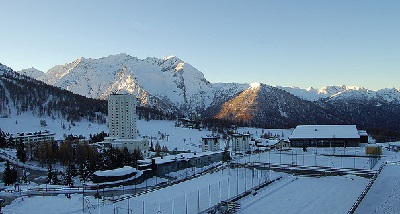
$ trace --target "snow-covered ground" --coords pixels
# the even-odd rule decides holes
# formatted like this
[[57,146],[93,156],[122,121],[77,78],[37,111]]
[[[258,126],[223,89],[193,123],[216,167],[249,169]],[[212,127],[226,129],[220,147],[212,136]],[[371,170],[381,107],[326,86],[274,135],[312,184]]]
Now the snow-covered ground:
[[[83,207],[86,213],[113,213],[114,209],[118,213],[126,213],[128,208],[135,213],[155,213],[159,210],[163,213],[196,213],[231,197],[263,182],[282,176],[282,179],[238,201],[241,205],[238,213],[346,213],[368,184],[370,179],[353,175],[318,177],[295,176],[280,172],[271,172],[267,170],[243,168],[226,169],[202,176],[149,193],[115,203],[95,199],[91,196],[82,197],[82,194],[74,194],[69,199],[63,194],[52,196],[19,197],[3,209],[4,213],[82,213]],[[269,162],[277,164],[292,164],[310,166],[324,166],[336,168],[350,168],[370,170],[370,158],[358,157],[325,156],[328,155],[361,155],[365,154],[365,148],[310,148],[305,152],[298,148],[287,151],[272,150],[264,153],[237,157],[233,162],[245,163],[252,162]],[[175,148],[182,150],[200,151],[201,137],[210,135],[212,131],[190,129],[175,127],[173,121],[138,121],[137,127],[140,135],[153,137],[153,143],[159,142],[161,145],[165,145],[171,150]],[[398,173],[400,165],[391,164],[386,166],[365,199],[367,206],[363,211],[365,205],[361,204],[359,213],[368,213],[376,204],[376,213],[396,213],[398,198],[397,187],[400,180]],[[91,133],[97,133],[108,130],[106,126],[79,122],[70,130],[63,130],[61,126],[61,120],[52,120],[47,118],[47,130],[57,133],[58,139],[62,138],[63,134],[74,134],[87,136]],[[29,132],[41,130],[39,119],[28,115],[11,118],[1,118],[1,129],[6,132]],[[249,132],[257,137],[263,133],[279,134],[285,137],[290,136],[291,130],[265,130],[250,128],[239,128],[239,132]],[[386,161],[395,162],[400,160],[398,153],[384,150],[384,156],[372,170],[376,170],[379,165]],[[116,188],[114,197],[121,197],[123,189]],[[161,181],[154,178],[148,181],[149,186]],[[168,138],[161,139],[161,134],[168,135]],[[182,176],[193,168],[186,171],[181,171]],[[383,194],[382,200],[375,199]],[[390,182],[391,187],[378,185],[386,185]],[[137,185],[144,188],[144,183]]]
[[299,177],[291,176],[276,184],[267,188],[256,195],[240,200],[241,207],[238,213],[302,213],[307,214],[316,213],[330,213],[334,214],[339,213],[347,213],[352,205],[364,188],[368,183],[367,179],[355,176],[337,176],[316,178],[310,177]]
[[394,162],[385,166],[382,171],[378,178],[366,196],[360,204],[356,211],[357,214],[370,213],[400,213],[400,167],[399,162]]
[[[369,179],[352,175],[321,177],[310,177],[296,176],[275,172],[270,173],[265,170],[251,170],[243,168],[226,169],[212,174],[205,175],[182,183],[116,203],[108,201],[98,201],[91,196],[85,197],[85,213],[113,213],[114,209],[125,212],[129,209],[136,213],[155,213],[159,210],[163,213],[196,213],[218,203],[231,197],[263,182],[270,177],[273,179],[283,175],[283,178],[269,186],[258,191],[256,195],[251,194],[239,201],[241,208],[238,213],[346,213],[369,182]],[[4,208],[5,213],[31,213],[32,209],[40,213],[81,213],[83,202],[82,194],[75,194],[69,199],[62,195],[54,197],[43,196],[18,198]]]
[[[87,121],[75,122],[75,126],[71,124],[64,119],[58,119],[60,118],[53,119],[49,117],[44,117],[40,118],[29,113],[24,113],[20,115],[13,115],[13,117],[7,118],[0,118],[0,129],[5,132],[11,134],[41,131],[47,130],[52,133],[56,133],[55,138],[56,140],[65,139],[65,136],[70,134],[77,135],[82,135],[88,138],[90,134],[95,134],[99,133],[103,131],[108,132],[108,128],[104,123],[104,125],[93,123]],[[39,124],[41,119],[46,120],[47,126],[43,127]],[[63,129],[63,124],[65,125],[65,129]]]
[[[24,113],[24,114],[7,118],[0,118],[0,130],[13,134],[24,132],[32,132],[48,130],[49,131],[56,134],[54,139],[59,140],[65,139],[66,134],[81,135],[89,139],[89,134],[96,134],[103,131],[108,133],[108,128],[106,124],[101,124],[91,123],[84,120],[80,122],[74,122],[75,126],[63,119],[53,119],[49,117],[38,118],[29,113]],[[205,129],[201,131],[194,129],[175,127],[175,121],[168,121],[152,120],[148,121],[142,120],[137,120],[137,128],[140,136],[147,136],[152,138],[153,146],[158,142],[162,146],[167,146],[171,150],[175,149],[196,152],[201,152],[201,137],[212,135],[212,132]],[[269,129],[245,128],[239,128],[237,132],[242,133],[249,132],[259,137],[264,133],[268,133],[282,135],[282,132],[286,138],[288,137],[292,131],[291,129]],[[45,119],[47,123],[47,127],[41,127],[40,122],[41,119]],[[221,141],[221,150],[225,146],[223,141]],[[66,125],[64,130],[62,124]],[[165,137],[162,139],[163,133]]]
[[[175,185],[113,204],[109,201],[98,201],[91,196],[85,197],[85,213],[113,213],[114,209],[126,213],[128,208],[135,213],[155,213],[159,210],[163,213],[185,213],[187,209],[189,213],[195,213],[230,197],[234,195],[261,183],[271,175],[272,179],[282,175],[283,178],[269,186],[258,191],[256,195],[252,194],[238,201],[242,205],[238,212],[239,213],[346,213],[368,184],[370,179],[353,175],[339,176],[315,177],[296,176],[275,172],[270,173],[266,170],[257,170],[253,171],[243,168],[227,169],[203,176]],[[4,208],[5,213],[31,213],[32,209],[40,213],[81,213],[83,202],[82,194],[75,194],[69,199],[62,195],[51,197],[47,196],[27,197],[17,199],[10,205]],[[393,200],[397,198],[394,188],[377,188],[386,193],[387,197],[378,201],[374,199],[366,204],[379,207],[378,213],[385,213],[383,208],[391,207],[392,211],[397,205]],[[400,167],[400,165],[387,165],[388,172],[383,171],[376,182],[385,185],[394,170],[399,171],[399,168],[390,168],[394,166]],[[395,161],[400,156],[396,153],[384,150],[384,156],[377,165],[386,161]],[[278,163],[280,152],[264,153],[266,160],[270,154],[272,162]],[[345,165],[353,165],[354,158],[344,158]],[[400,178],[395,174],[393,187],[397,186]],[[248,157],[244,157],[238,162],[247,162]],[[287,156],[281,160],[291,160],[291,156]],[[376,190],[372,189],[369,194],[373,195]],[[255,154],[249,159],[257,158]],[[320,162],[328,166],[328,162]]]

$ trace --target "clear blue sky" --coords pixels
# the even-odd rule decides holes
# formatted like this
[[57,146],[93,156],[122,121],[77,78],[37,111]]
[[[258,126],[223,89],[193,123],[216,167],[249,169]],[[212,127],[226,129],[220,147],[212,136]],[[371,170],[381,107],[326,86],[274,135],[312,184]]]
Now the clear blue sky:
[[341,84],[362,86],[375,90],[387,87],[400,88],[400,1],[338,0],[333,1],[317,0],[272,1],[268,0],[227,0],[135,1],[45,0],[0,0],[0,62],[16,70],[31,67],[46,71],[55,65],[70,62],[80,57],[97,58],[119,53],[124,53],[141,58],[175,55],[202,71],[210,82],[260,82],[273,85],[308,87],[318,87]]

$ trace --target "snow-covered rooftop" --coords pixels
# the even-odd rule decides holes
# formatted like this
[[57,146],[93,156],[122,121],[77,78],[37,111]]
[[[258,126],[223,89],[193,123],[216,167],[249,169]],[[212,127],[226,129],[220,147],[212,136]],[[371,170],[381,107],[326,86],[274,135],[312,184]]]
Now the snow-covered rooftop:
[[181,153],[177,155],[170,155],[161,157],[153,158],[154,159],[156,164],[161,164],[169,162],[172,162],[177,160],[181,160],[186,159],[184,160],[191,159],[197,157],[207,156],[219,153],[221,153],[224,151],[209,151],[205,152],[187,153]]
[[137,171],[136,170],[136,169],[132,167],[128,166],[123,166],[125,167],[114,169],[114,170],[96,171],[94,174],[98,176],[122,176],[130,174]]
[[343,138],[360,138],[360,136],[356,127],[356,125],[300,125],[295,128],[295,129],[289,139],[322,139]]

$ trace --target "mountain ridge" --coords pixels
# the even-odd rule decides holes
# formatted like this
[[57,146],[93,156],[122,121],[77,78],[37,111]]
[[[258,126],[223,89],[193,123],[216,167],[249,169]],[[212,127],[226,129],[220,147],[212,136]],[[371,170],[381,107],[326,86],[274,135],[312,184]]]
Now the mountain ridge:
[[[157,98],[157,102],[169,103],[187,114],[191,112],[198,112],[202,111],[213,103],[217,96],[222,90],[226,93],[234,93],[245,88],[242,84],[223,84],[213,85],[205,79],[204,74],[189,64],[174,56],[166,57],[162,59],[153,58],[149,57],[141,60],[126,54],[120,54],[94,59],[80,58],[70,63],[55,66],[38,79],[44,82],[73,92],[87,97],[104,99],[112,92],[123,88],[128,89],[130,93],[135,93],[141,101],[148,100],[147,94]],[[146,91],[146,93],[139,93],[142,91]]]
[[[201,105],[207,108],[213,101],[206,103],[215,93],[219,93],[203,85],[204,90],[199,93],[207,96],[207,100],[198,94],[191,97],[186,93],[185,80],[192,80],[196,78],[183,78],[182,74],[186,71],[190,72],[195,75],[198,80],[202,81],[207,85],[213,85],[218,83],[209,83],[204,76],[204,74],[179,58],[175,56],[170,56],[160,59],[153,57],[149,57],[142,59],[122,53],[94,59],[81,57],[69,63],[54,66],[45,73],[33,68],[17,71],[20,73],[42,81],[49,84],[57,86],[88,97],[105,99],[108,94],[103,91],[112,91],[105,87],[109,87],[114,84],[111,80],[115,81],[115,75],[125,67],[128,73],[134,74],[141,70],[149,70],[141,65],[146,62],[152,66],[154,71],[154,66],[161,66],[160,71],[164,73],[167,71],[173,71],[172,75],[181,79],[174,79],[177,89],[175,90],[181,90],[171,99],[172,103],[180,105],[197,105],[194,100],[201,100],[204,104]],[[400,102],[400,89],[389,88],[385,88],[375,91],[358,86],[332,85],[317,89],[312,87],[306,89],[295,87],[276,86],[296,96],[309,101],[315,101],[328,98],[337,99],[343,99],[344,96],[366,96],[365,91],[369,92],[369,97],[380,97],[389,101]],[[145,83],[140,82],[149,82],[150,75],[157,78],[161,78],[153,73],[147,75],[147,77],[140,81],[141,76],[139,75],[139,84],[144,86],[148,93],[158,97],[172,96],[172,95],[163,93],[164,89],[152,91],[152,87]],[[85,77],[84,73],[75,76],[71,73],[76,69],[86,70],[86,74],[98,78],[98,82],[102,83],[86,83],[86,90],[81,81],[77,81],[79,77],[86,78],[88,82],[89,77]],[[220,84],[230,85],[234,84],[241,85],[241,89],[244,90],[248,84],[228,83],[219,83]],[[94,76],[93,69],[98,71]],[[73,85],[80,84],[80,88]],[[162,81],[157,84],[164,84]],[[96,87],[90,86],[94,84]]]
[[400,131],[400,127],[396,122],[400,117],[396,112],[400,105],[400,90],[392,88],[375,91],[356,86],[328,86],[317,89],[313,88],[303,89],[296,87],[270,86],[260,83],[243,84],[235,83],[211,83],[205,78],[203,73],[188,63],[175,56],[171,56],[160,59],[152,57],[141,59],[124,54],[120,54],[94,59],[80,58],[72,62],[55,66],[42,76],[38,78],[48,83],[84,96],[104,99],[112,92],[123,90],[136,95],[140,101],[140,105],[158,109],[164,112],[174,113],[178,112],[187,116],[194,112],[210,118],[214,117],[253,126],[268,127],[291,127],[301,124],[355,124],[364,129],[378,127]]

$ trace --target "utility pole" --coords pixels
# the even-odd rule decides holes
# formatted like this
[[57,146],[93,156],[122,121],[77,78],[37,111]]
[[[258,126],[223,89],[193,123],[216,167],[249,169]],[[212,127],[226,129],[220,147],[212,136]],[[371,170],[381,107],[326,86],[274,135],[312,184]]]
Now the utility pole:
[[84,202],[85,196],[84,195],[85,191],[84,193],[85,189],[85,186],[84,188],[85,184],[84,182],[82,186],[83,187],[83,191],[82,204],[82,211],[84,214],[84,206],[85,200]]

